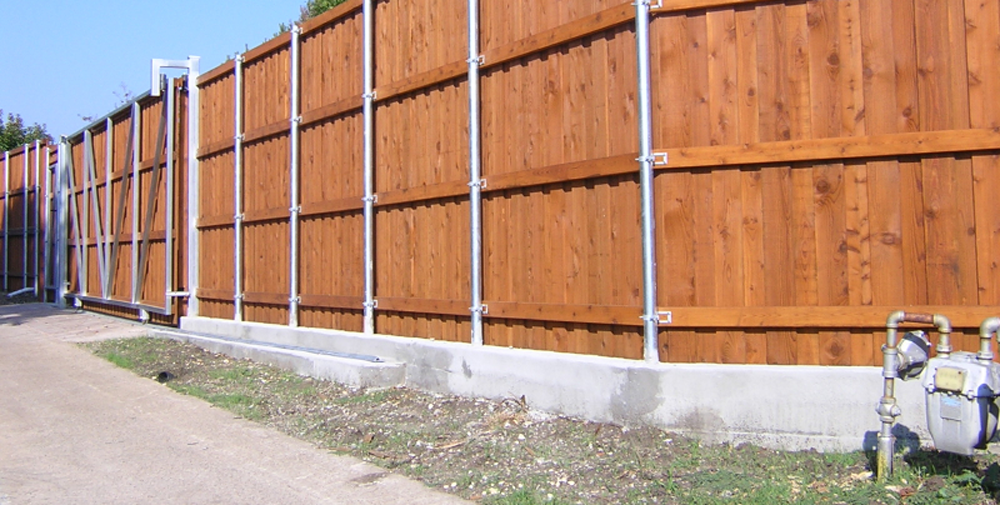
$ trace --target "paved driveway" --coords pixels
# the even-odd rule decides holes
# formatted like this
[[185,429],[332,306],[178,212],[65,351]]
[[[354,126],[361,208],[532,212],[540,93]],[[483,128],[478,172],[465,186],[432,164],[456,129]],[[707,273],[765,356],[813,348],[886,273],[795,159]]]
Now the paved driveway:
[[232,415],[193,398],[179,395],[154,381],[137,377],[79,349],[74,342],[145,333],[143,327],[101,316],[56,310],[44,304],[0,307],[0,505],[150,503],[165,504],[450,504],[467,503],[350,457],[335,455]]

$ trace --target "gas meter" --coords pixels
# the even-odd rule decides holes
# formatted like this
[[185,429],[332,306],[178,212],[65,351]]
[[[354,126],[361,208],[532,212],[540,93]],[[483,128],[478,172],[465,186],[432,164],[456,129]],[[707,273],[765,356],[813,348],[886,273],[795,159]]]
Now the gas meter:
[[972,456],[975,448],[983,449],[995,436],[997,429],[998,407],[994,400],[1000,395],[1000,366],[990,360],[982,360],[977,354],[966,352],[956,352],[949,355],[928,360],[922,383],[926,393],[926,412],[928,428],[937,450]]
[[[878,476],[881,481],[891,475],[894,449],[894,439],[891,433],[892,426],[900,413],[894,394],[894,379],[899,378],[905,380],[922,377],[922,385],[925,391],[927,424],[936,449],[970,456],[977,448],[982,449],[997,436],[1000,389],[1000,365],[993,362],[991,343],[993,336],[1000,327],[1000,318],[988,318],[980,325],[980,350],[976,353],[952,351],[949,340],[951,329],[950,321],[942,315],[905,313],[901,311],[890,314],[887,320],[887,342],[883,349],[883,395],[877,408],[882,425],[878,438]],[[903,322],[931,324],[937,327],[939,336],[936,358],[928,359],[930,344],[922,331],[911,331],[897,342],[897,328]]]

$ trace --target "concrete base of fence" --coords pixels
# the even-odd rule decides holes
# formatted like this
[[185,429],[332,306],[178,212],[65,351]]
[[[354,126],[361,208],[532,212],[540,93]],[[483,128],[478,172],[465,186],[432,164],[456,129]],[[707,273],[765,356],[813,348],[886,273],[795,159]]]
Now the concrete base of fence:
[[[625,425],[649,424],[709,442],[751,443],[773,449],[839,451],[874,450],[879,421],[874,409],[881,395],[881,368],[871,367],[773,366],[757,365],[649,364],[640,361],[396,337],[201,318],[181,318],[181,332],[223,337],[189,336],[191,340],[210,348],[240,356],[249,356],[294,369],[301,373],[321,376],[356,385],[403,385],[427,391],[496,399],[525,397],[531,408],[563,415]],[[897,382],[897,397],[903,412],[895,431],[905,446],[929,439],[926,427],[923,392],[918,382]],[[378,356],[386,362],[380,367],[369,367],[357,361],[271,347],[269,345],[317,349],[329,352]]]

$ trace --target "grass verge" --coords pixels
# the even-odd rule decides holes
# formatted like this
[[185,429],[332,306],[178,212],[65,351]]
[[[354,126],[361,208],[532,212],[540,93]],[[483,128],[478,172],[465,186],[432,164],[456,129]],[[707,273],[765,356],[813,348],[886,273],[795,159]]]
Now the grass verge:
[[146,378],[169,377],[166,386],[338,453],[352,455],[424,482],[431,487],[491,505],[662,503],[704,505],[727,504],[910,504],[994,504],[1000,487],[1000,467],[993,456],[962,457],[922,450],[901,453],[896,475],[888,483],[874,483],[870,469],[873,455],[860,452],[841,454],[774,451],[751,446],[711,446],[650,427],[628,428],[556,417],[530,410],[527,398],[493,401],[429,394],[403,388],[363,390],[308,378],[247,360],[237,360],[169,339],[137,338],[84,344],[93,352]]

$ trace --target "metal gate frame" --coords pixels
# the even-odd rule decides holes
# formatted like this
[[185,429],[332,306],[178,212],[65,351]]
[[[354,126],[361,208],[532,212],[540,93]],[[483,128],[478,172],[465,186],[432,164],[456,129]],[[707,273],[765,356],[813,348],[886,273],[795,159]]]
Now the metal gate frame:
[[[198,76],[199,58],[192,55],[188,60],[152,60],[152,89],[89,125],[75,134],[61,139],[55,177],[56,194],[53,199],[56,207],[55,238],[46,239],[47,254],[52,256],[58,282],[54,282],[57,304],[65,307],[67,299],[72,299],[78,308],[86,302],[138,310],[140,320],[148,321],[150,313],[173,317],[177,298],[189,297],[189,292],[176,292],[174,273],[175,221],[175,167],[178,157],[175,132],[178,110],[175,95],[178,89],[169,84],[161,69],[170,68],[188,70],[188,163],[197,147],[197,87],[193,85]],[[144,304],[141,300],[149,258],[149,250],[157,192],[161,178],[165,180],[165,289],[163,306]],[[145,197],[146,201],[143,226],[139,222],[139,157],[141,109],[140,102],[160,96],[164,91],[162,114],[159,118],[151,178]],[[132,283],[128,302],[112,298],[125,204],[129,179],[132,186],[132,253],[131,261]],[[124,174],[118,196],[114,220],[107,209],[111,206],[113,117],[131,110],[131,126],[127,140],[124,167],[131,167],[131,178]],[[92,131],[103,124],[106,130],[107,144],[105,166],[105,207],[102,213],[97,193],[98,176]],[[92,221],[96,234],[100,293],[90,293],[88,283],[88,226]],[[70,141],[83,135],[83,191],[79,199],[70,197],[77,187]],[[70,246],[76,258],[79,293],[70,292],[68,270]],[[196,260],[189,259],[189,278]],[[196,172],[196,167],[189,167],[189,173]],[[189,251],[197,245],[189,244]],[[141,241],[137,235],[142,229]]]

